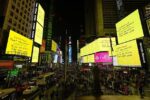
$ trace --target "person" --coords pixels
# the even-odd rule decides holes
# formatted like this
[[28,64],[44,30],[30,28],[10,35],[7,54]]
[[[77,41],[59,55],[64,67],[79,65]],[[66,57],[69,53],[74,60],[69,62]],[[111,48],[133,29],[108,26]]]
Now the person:
[[139,91],[141,98],[144,98],[144,76],[142,75],[139,80]]

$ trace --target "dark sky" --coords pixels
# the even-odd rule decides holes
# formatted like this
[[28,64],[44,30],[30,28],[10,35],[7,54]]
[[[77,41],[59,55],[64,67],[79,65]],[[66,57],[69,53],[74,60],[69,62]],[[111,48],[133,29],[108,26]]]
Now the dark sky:
[[[54,12],[55,14],[54,18],[53,29],[54,33],[53,38],[57,40],[60,35],[62,38],[62,42],[64,41],[66,40],[64,40],[64,36],[66,32],[67,29],[67,34],[72,36],[72,49],[73,55],[72,53],[73,61],[76,61],[77,57],[77,53],[76,48],[77,50],[76,43],[77,39],[79,39],[80,35],[85,33],[80,31],[82,30],[80,29],[84,29],[84,5],[83,1],[85,0],[53,0],[55,1],[54,6]],[[64,52],[64,44],[62,43],[61,47],[61,48]]]
[[[58,43],[58,42],[61,36],[62,41],[61,46],[61,50],[64,51],[64,46],[65,36],[64,38],[67,29],[67,35],[70,36],[68,35],[72,36],[72,48],[73,52],[72,57],[73,55],[73,61],[76,61],[77,57],[76,44],[77,39],[79,39],[80,35],[84,34],[84,31],[81,32],[81,29],[84,29],[84,0],[54,0],[54,9],[53,26],[53,34],[52,38]],[[46,10],[47,7],[50,6],[49,0],[40,0],[41,4],[42,4],[44,9]]]
[[[56,33],[57,34],[59,34],[63,31],[58,32],[60,31],[58,31],[59,27],[61,28],[65,26],[65,30],[66,29],[68,30],[68,34],[74,35],[75,36],[79,36],[80,34],[80,30],[82,27],[84,23],[84,9],[83,0],[55,0],[54,7],[55,16],[54,19],[54,24],[57,26],[54,26]],[[63,24],[65,25],[60,25]]]

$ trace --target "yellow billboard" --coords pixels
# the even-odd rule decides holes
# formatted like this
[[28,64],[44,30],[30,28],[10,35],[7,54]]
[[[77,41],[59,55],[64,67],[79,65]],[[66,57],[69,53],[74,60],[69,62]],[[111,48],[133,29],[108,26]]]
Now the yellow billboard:
[[102,51],[106,51],[110,52],[110,55],[112,50],[111,48],[116,45],[116,38],[112,37],[112,38],[107,37],[105,38],[99,38],[96,40],[87,45],[80,49],[80,55],[83,56],[91,54]]
[[139,38],[144,36],[144,34],[142,26],[140,16],[138,8],[137,10],[136,10],[123,19],[117,23],[116,24],[116,28],[117,32],[118,42],[119,44],[124,42],[129,41],[134,39]]
[[41,25],[42,27],[44,24],[44,20],[45,14],[44,10],[40,4],[39,3],[38,8],[37,20]]
[[127,66],[140,67],[141,65],[140,55],[139,52],[137,42],[138,41],[134,40],[132,41],[118,45],[115,47],[115,52],[117,59],[118,66]]
[[41,45],[42,44],[43,32],[43,28],[37,21],[36,23],[36,27],[34,40],[35,42]]
[[94,63],[94,54],[90,55],[88,55],[88,63]]
[[54,52],[58,51],[57,50],[57,43],[53,40],[52,39],[51,50]]
[[82,60],[83,60],[83,63],[88,63],[88,56],[84,56]]
[[94,54],[90,54],[92,55],[83,56],[83,63],[94,63]]
[[23,36],[12,30],[10,30],[7,44],[5,53],[8,54],[15,55],[19,55],[24,56],[31,57],[32,48],[33,42],[32,40],[24,36]]
[[35,46],[33,48],[32,61],[33,63],[37,63],[39,58],[39,48]]

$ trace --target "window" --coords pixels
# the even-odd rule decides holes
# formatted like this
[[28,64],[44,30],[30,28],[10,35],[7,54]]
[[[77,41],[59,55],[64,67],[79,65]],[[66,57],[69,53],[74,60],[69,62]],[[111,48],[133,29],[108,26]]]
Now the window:
[[22,25],[18,24],[18,28],[21,28],[21,26]]
[[12,23],[12,19],[11,18],[7,21],[10,23]]
[[15,8],[15,6],[13,4],[12,7],[13,11]]
[[21,17],[22,16],[22,12],[20,12]]
[[10,15],[11,16],[13,17],[14,14],[11,10]]
[[20,18],[19,21],[20,22],[23,20]]
[[20,2],[17,2],[17,6],[20,7]]
[[18,18],[18,16],[15,16],[16,21]]
[[16,3],[16,0],[13,0],[14,3]]
[[19,9],[17,7],[16,12],[19,13]]
[[15,21],[13,24],[15,27],[17,25]]

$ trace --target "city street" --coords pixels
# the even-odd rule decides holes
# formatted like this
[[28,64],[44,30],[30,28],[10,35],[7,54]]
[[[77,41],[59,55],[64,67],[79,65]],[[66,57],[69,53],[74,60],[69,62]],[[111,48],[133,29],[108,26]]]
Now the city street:
[[142,99],[139,97],[141,96],[134,96],[136,95],[130,96],[126,96],[118,95],[120,96],[112,95],[104,95],[99,97],[89,96],[84,96],[76,98],[76,100],[146,100],[150,100],[150,97],[145,97]]

